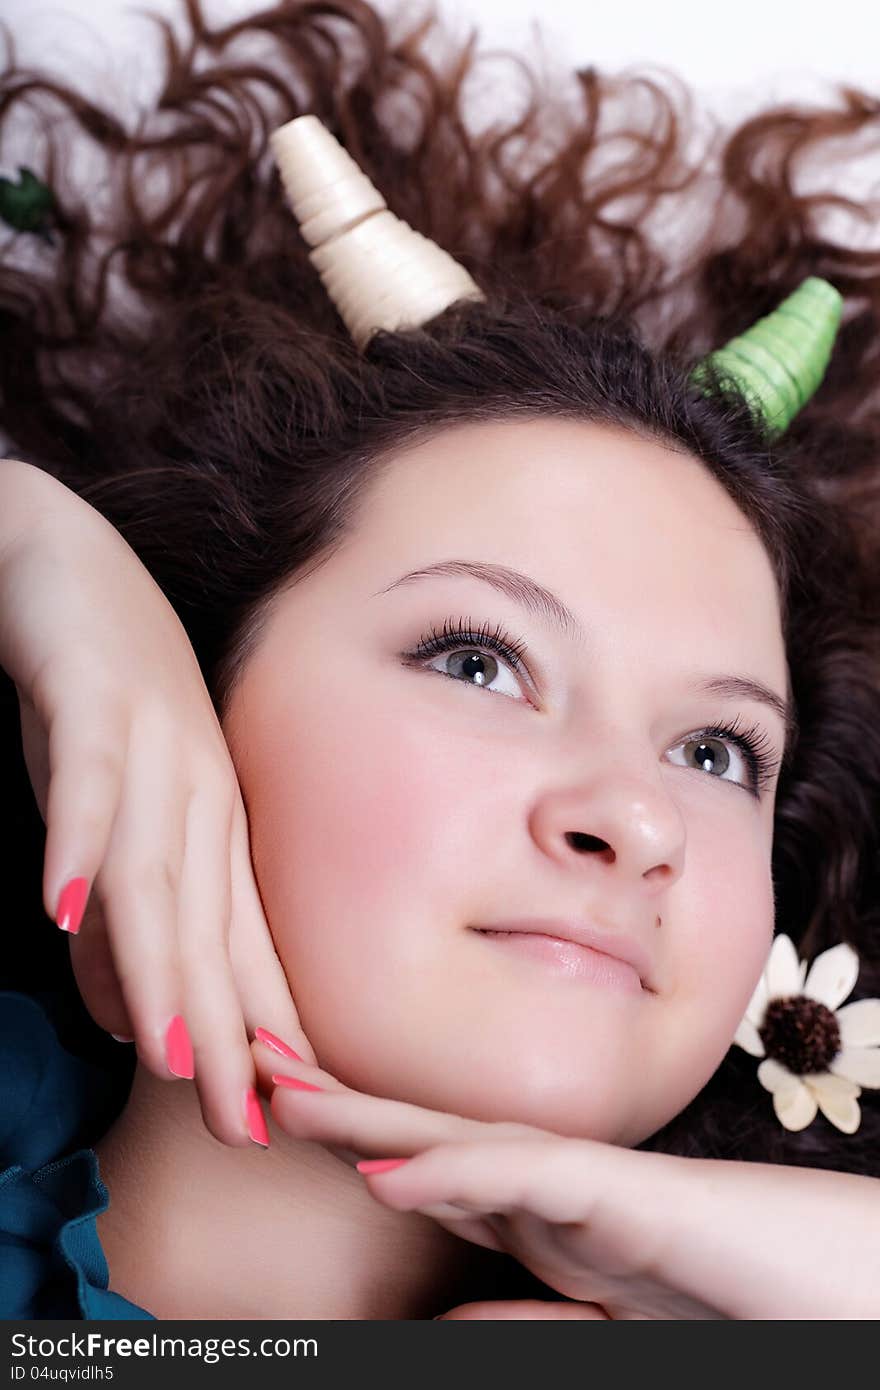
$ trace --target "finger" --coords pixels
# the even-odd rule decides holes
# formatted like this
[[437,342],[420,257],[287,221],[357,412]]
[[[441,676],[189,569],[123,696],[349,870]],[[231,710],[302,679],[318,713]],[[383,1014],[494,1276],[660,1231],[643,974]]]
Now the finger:
[[232,900],[229,934],[229,951],[248,1036],[253,1038],[259,1027],[286,1041],[305,1062],[315,1062],[315,1053],[303,1031],[287,977],[276,951],[253,872],[247,818],[240,791],[236,790],[230,850]]
[[362,1174],[373,1192],[383,1203],[397,1210],[417,1210],[431,1216],[435,1209],[444,1216],[449,1205],[474,1214],[506,1216],[522,1210],[551,1223],[588,1222],[608,1177],[608,1164],[598,1154],[604,1146],[593,1141],[555,1137],[540,1146],[526,1140],[487,1138],[478,1143],[448,1143],[423,1151],[405,1163],[387,1171]]
[[95,889],[100,898],[115,966],[141,1063],[160,1079],[172,1081],[187,1066],[169,1050],[177,1019],[183,1019],[183,1042],[190,1036],[184,1013],[184,993],[178,942],[179,880],[184,853],[188,796],[168,781],[167,770],[179,761],[176,749],[142,727],[137,736],[133,734],[126,759],[123,791],[111,834],[106,859],[96,878]]
[[304,1059],[288,1057],[281,1049],[287,1048],[292,1051],[289,1040],[261,1026],[251,1045],[251,1052],[256,1072],[258,1090],[270,1101],[277,1086],[274,1077],[279,1076],[301,1080],[319,1088],[325,1093],[332,1091],[341,1094],[355,1095],[331,1074]]
[[48,813],[47,799],[50,776],[49,756],[44,722],[23,690],[16,685],[15,689],[19,702],[19,713],[23,756],[41,818],[46,825]]
[[446,1223],[452,1206],[488,1223],[509,1253],[545,1283],[569,1297],[606,1305],[633,1271],[654,1281],[664,1265],[679,1222],[676,1216],[692,1199],[693,1178],[686,1175],[691,1160],[665,1154],[629,1150],[596,1141],[557,1137],[544,1144],[487,1140],[480,1144],[448,1144],[429,1149],[398,1166],[363,1176],[373,1196],[391,1209],[418,1212]]
[[491,1301],[467,1303],[454,1308],[436,1320],[610,1320],[609,1316],[598,1304],[563,1301],[559,1302],[532,1300]]
[[326,1073],[278,1056],[273,1059],[270,1048],[253,1048],[261,1079],[269,1067],[271,1075],[288,1075],[322,1087],[321,1091],[292,1090],[277,1084],[271,1095],[272,1114],[281,1127],[293,1137],[335,1143],[369,1156],[409,1156],[434,1145],[470,1140],[483,1142],[504,1137],[527,1144],[558,1138],[545,1131],[512,1122],[484,1122],[391,1099],[367,1095],[346,1088]]
[[268,1144],[264,1118],[254,1091],[255,1073],[229,950],[232,799],[231,786],[209,785],[204,780],[187,808],[184,856],[179,885],[179,949],[186,1017],[195,1052],[195,1082],[206,1127],[220,1142],[241,1147],[255,1141]]
[[81,931],[70,938],[70,961],[76,984],[86,1009],[98,1026],[121,1041],[133,1041],[134,1037],[123,994],[116,973],[116,968],[99,898],[94,893],[89,899],[83,918]]
[[[286,1041],[270,1031],[259,1028],[251,1047],[251,1051],[257,1075],[257,1090],[267,1097],[271,1108],[271,1097],[278,1087],[275,1078],[279,1076],[306,1081],[310,1086],[317,1086],[323,1094],[333,1091],[341,1093],[347,1090],[335,1077],[306,1062],[299,1062],[288,1057],[289,1045]],[[366,1156],[362,1151],[331,1142],[329,1138],[324,1140],[315,1135],[314,1142],[319,1142],[339,1159],[352,1168]],[[282,1125],[287,1133],[293,1135],[293,1130]],[[272,1110],[273,1118],[278,1119]]]
[[[117,705],[111,701],[101,708],[98,722],[93,722],[94,711],[87,713],[76,704],[61,703],[51,718],[48,739],[48,772],[37,769],[30,776],[49,777],[43,811],[46,828],[43,875],[43,903],[48,916],[69,931],[78,932],[88,893],[93,889],[98,872],[106,858],[123,791],[128,726]],[[63,890],[75,880],[86,880],[78,894],[74,889],[75,916],[60,911]],[[33,716],[22,705],[22,727]],[[88,731],[99,727],[100,735]]]

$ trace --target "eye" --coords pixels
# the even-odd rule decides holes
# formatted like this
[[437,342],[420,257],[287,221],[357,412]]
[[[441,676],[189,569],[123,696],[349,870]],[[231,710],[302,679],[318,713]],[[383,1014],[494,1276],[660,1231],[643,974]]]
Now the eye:
[[[772,750],[768,736],[757,725],[742,729],[738,719],[731,724],[716,723],[695,733],[677,747],[688,750],[687,759],[692,749],[695,767],[706,771],[717,780],[730,781],[758,797],[762,788],[770,784],[780,764],[780,760]],[[731,758],[728,750],[731,745],[735,749],[734,768],[744,769],[746,774],[729,778],[716,773],[719,763],[722,775],[731,766]],[[692,766],[686,759],[683,766]]]
[[[736,749],[736,755],[732,758],[729,746],[719,737],[710,736],[707,730],[688,739],[677,747],[686,749],[684,766],[695,766],[720,780],[744,780],[737,776],[738,768],[747,769],[746,757],[741,750]],[[733,776],[729,779],[723,775],[733,765]],[[693,762],[688,761],[689,756],[693,758]]]
[[[525,684],[532,685],[524,659],[526,644],[520,639],[512,639],[500,626],[490,630],[487,623],[475,628],[471,622],[460,619],[456,622],[446,621],[440,634],[432,627],[412,651],[400,654],[404,661],[434,670],[457,682],[522,700],[515,692]],[[719,721],[696,731],[676,747],[687,750],[684,763],[675,763],[739,787],[759,799],[763,788],[770,784],[782,761],[772,750],[771,742],[763,730],[753,725],[742,729],[738,718],[730,724]],[[725,776],[733,764],[734,776]]]
[[[413,651],[404,654],[405,659],[423,665],[463,684],[468,684],[516,699],[523,699],[517,692],[528,676],[522,657],[525,648],[522,642],[512,638],[499,627],[489,631],[488,623],[476,628],[470,623],[459,619],[457,623],[445,622],[441,634],[432,628],[429,636],[423,636]],[[434,659],[436,664],[428,665]]]

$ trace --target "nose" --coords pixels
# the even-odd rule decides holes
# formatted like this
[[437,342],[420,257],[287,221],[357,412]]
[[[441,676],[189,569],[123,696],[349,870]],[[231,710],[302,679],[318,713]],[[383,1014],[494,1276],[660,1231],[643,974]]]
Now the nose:
[[634,775],[630,769],[606,764],[547,787],[533,806],[529,829],[539,849],[568,872],[591,880],[598,893],[607,874],[609,892],[613,883],[618,894],[623,890],[623,879],[631,892],[649,886],[653,894],[669,888],[683,873],[686,836],[682,815],[658,774]]

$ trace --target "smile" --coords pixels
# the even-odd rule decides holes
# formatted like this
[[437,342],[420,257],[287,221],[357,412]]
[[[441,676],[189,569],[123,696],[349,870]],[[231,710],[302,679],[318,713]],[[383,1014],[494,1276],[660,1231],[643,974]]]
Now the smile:
[[535,966],[543,967],[556,974],[612,988],[630,994],[644,994],[640,976],[634,967],[619,959],[566,939],[535,933],[498,931],[474,928],[494,949],[501,949]]

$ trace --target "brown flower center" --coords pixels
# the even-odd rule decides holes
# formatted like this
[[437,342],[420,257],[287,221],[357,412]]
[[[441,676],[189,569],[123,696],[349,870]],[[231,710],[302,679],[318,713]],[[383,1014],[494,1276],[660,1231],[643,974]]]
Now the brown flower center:
[[759,1033],[768,1056],[778,1061],[796,1075],[825,1071],[840,1049],[840,1030],[834,1013],[822,1003],[802,995],[770,999]]

